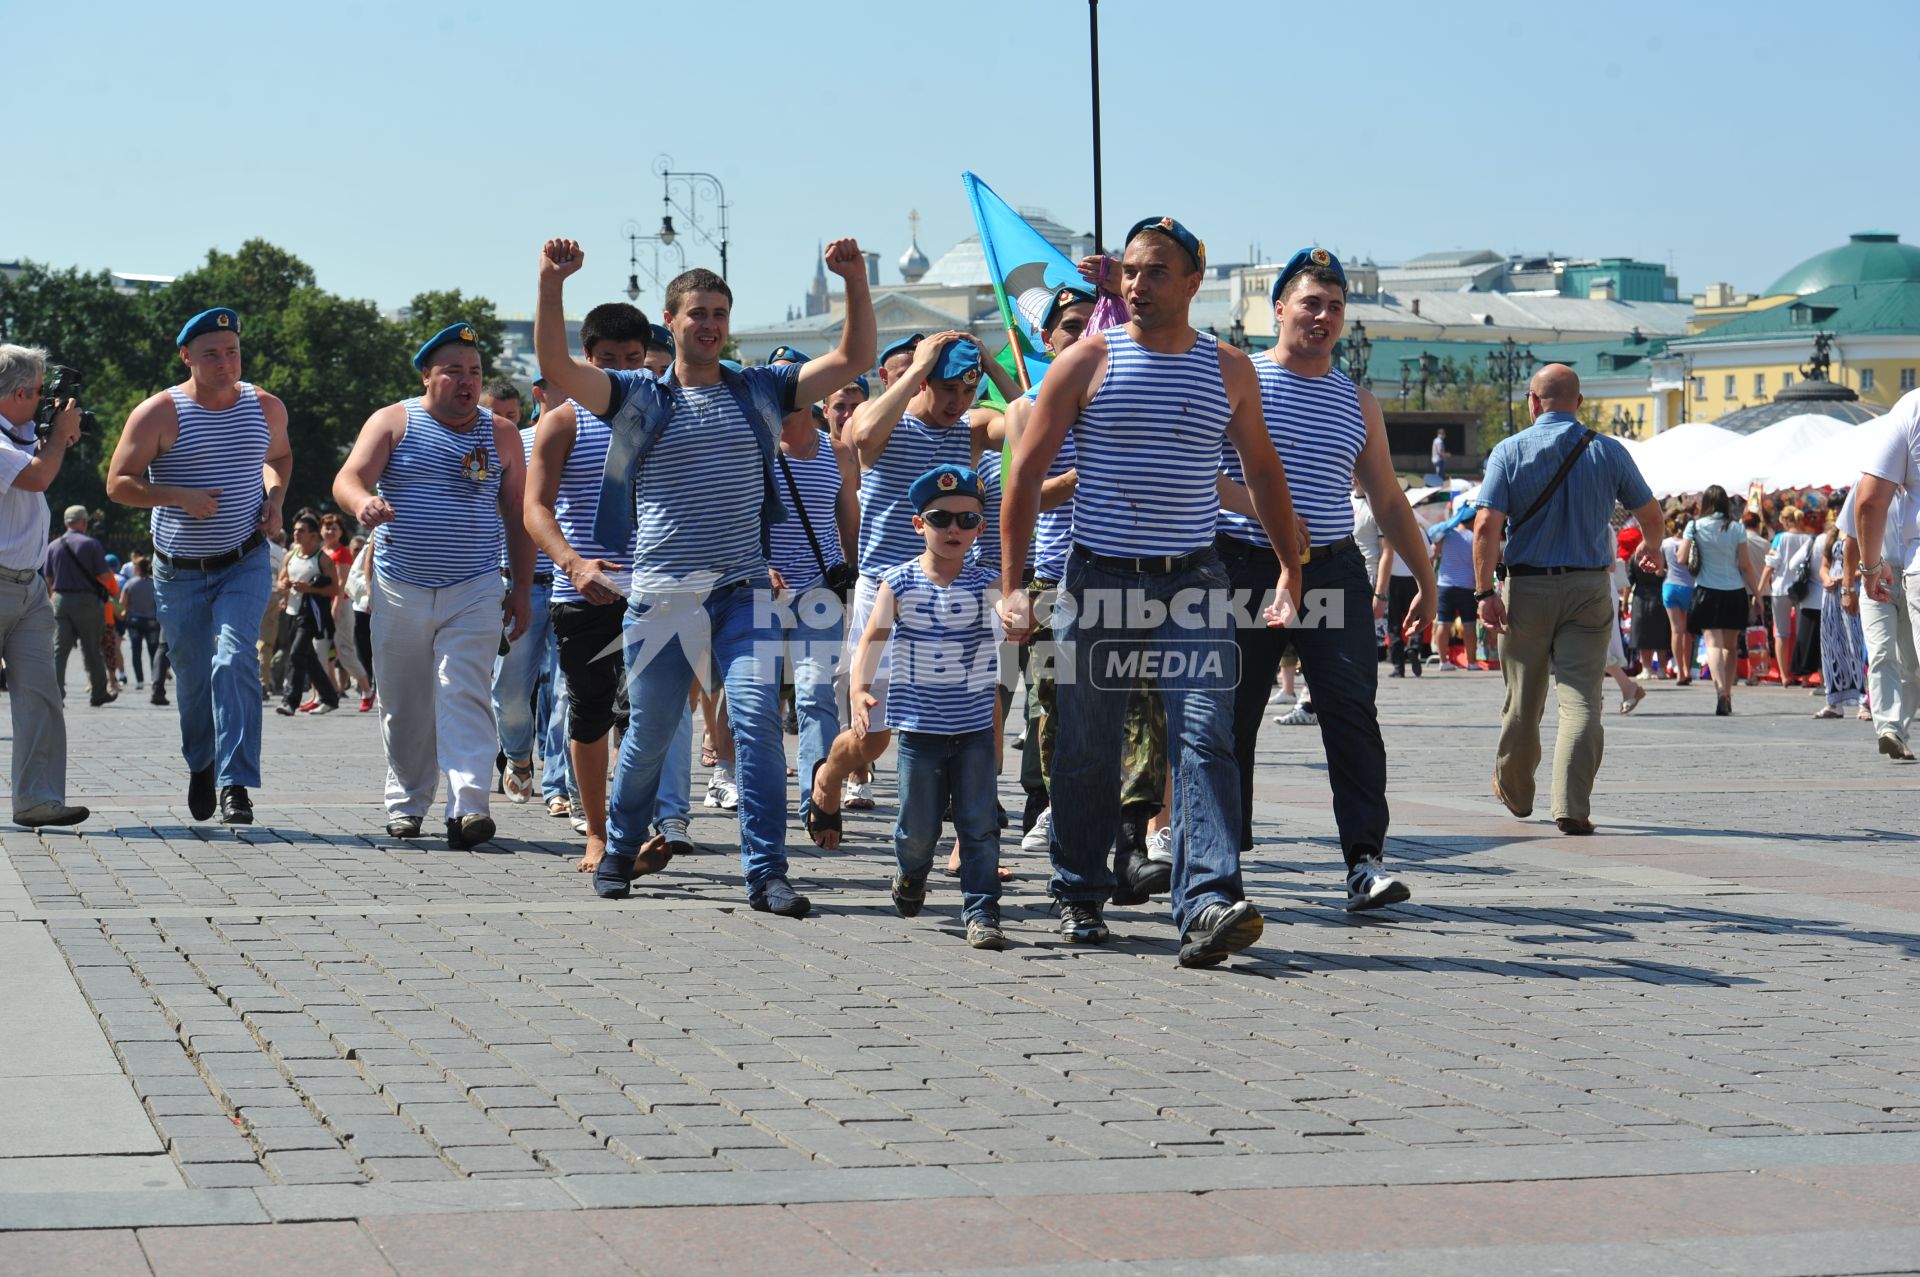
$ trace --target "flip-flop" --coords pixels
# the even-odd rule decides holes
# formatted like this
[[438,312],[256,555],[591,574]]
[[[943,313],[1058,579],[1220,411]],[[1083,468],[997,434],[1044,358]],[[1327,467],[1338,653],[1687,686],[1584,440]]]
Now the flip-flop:
[[1631,714],[1636,707],[1646,698],[1648,692],[1636,685],[1634,689],[1634,695],[1623,697],[1619,713],[1623,715]]

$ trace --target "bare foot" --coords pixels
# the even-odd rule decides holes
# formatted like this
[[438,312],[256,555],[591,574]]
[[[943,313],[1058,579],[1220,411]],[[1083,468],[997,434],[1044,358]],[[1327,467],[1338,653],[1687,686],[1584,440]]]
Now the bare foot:
[[673,854],[664,835],[655,834],[642,847],[637,855],[629,879],[658,872],[672,859]]
[[[947,867],[949,875],[958,876],[961,866],[960,856],[956,848],[950,855]],[[997,867],[997,875],[1000,881],[1011,881],[1015,876],[1015,872],[1010,868],[1002,865]]]
[[585,853],[576,864],[576,872],[592,873],[605,854],[606,842],[604,837],[588,834]]

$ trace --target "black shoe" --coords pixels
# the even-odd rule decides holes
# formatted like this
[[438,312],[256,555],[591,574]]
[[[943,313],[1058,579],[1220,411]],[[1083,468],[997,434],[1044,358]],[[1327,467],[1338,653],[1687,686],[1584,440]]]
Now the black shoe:
[[1717,698],[1715,713],[1716,716],[1731,716],[1732,713],[1730,697],[1722,696]]
[[1393,667],[1388,676],[1392,678],[1402,678],[1406,677],[1406,671],[1404,666],[1397,665]]
[[407,839],[420,836],[422,829],[422,818],[417,815],[403,815],[391,817],[386,826],[386,833],[391,837]]
[[1060,904],[1060,935],[1071,943],[1084,944],[1102,944],[1108,940],[1110,933],[1104,922],[1102,904],[1098,901],[1065,901]]
[[473,848],[493,839],[496,832],[496,825],[489,815],[482,813],[469,813],[446,822],[447,845],[450,849],[461,850]]
[[810,900],[796,892],[784,876],[767,879],[759,889],[750,895],[750,905],[752,909],[798,919],[806,917],[810,910]]
[[996,802],[999,829],[1005,830],[1010,827],[1010,816],[1003,804]]
[[1216,903],[1204,909],[1185,933],[1177,960],[1182,967],[1208,967],[1218,964],[1231,954],[1246,949],[1258,940],[1264,931],[1264,919],[1251,902],[1241,901],[1231,904]]
[[155,690],[150,698],[151,704],[158,706],[167,706],[171,704],[164,692]]
[[787,735],[798,736],[799,728],[796,712],[790,707],[783,716],[782,724],[783,732]]
[[220,823],[232,825],[252,825],[255,820],[254,810],[247,788],[243,786],[231,785],[220,788],[219,796]]
[[217,800],[214,769],[210,767],[191,773],[187,799],[190,815],[194,821],[205,821],[211,818],[216,810]]
[[1420,658],[1416,657],[1410,661],[1410,671],[1415,678],[1422,677],[1423,662]]
[[89,703],[91,707],[101,707],[111,702],[116,697],[112,696],[91,696]]
[[1148,860],[1146,839],[1150,813],[1148,805],[1136,804],[1123,809],[1116,835],[1114,865],[1115,886],[1111,902],[1121,906],[1145,904],[1153,894],[1166,892],[1170,886],[1172,865]]
[[925,902],[926,892],[925,881],[915,882],[904,875],[897,875],[890,881],[890,895],[897,913],[901,918],[912,918],[920,912]]
[[631,888],[637,856],[633,854],[617,855],[610,846],[595,868],[593,884],[596,894],[601,898],[610,900],[625,899],[631,895]]

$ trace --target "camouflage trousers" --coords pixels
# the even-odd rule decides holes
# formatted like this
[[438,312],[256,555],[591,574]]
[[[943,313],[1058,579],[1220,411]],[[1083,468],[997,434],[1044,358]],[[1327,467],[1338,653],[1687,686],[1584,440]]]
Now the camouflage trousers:
[[[1163,700],[1148,682],[1139,681],[1130,688],[1125,711],[1121,803],[1123,809],[1144,805],[1157,813],[1163,804],[1169,774],[1166,714]],[[1053,634],[1050,622],[1043,619],[1033,634],[1033,660],[1029,663],[1032,685],[1028,729],[1037,735],[1042,780],[1050,789],[1055,730],[1053,718],[1057,690],[1053,670]],[[1027,586],[1036,618],[1048,618],[1058,583],[1036,579]]]

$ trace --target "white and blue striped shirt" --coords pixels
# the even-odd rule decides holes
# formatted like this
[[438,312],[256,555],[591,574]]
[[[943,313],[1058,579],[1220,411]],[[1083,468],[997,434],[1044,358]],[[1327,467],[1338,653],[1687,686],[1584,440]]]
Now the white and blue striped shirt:
[[1202,331],[1188,351],[1170,356],[1145,350],[1121,325],[1104,331],[1108,360],[1105,378],[1075,424],[1078,478],[1072,512],[1074,541],[1094,552],[1118,556],[1175,556],[1194,552],[1212,542],[1219,509],[1217,481],[1231,410],[1220,368],[1217,339]]
[[[1302,377],[1264,355],[1252,360],[1259,379],[1264,420],[1284,467],[1295,513],[1307,523],[1311,545],[1324,546],[1353,534],[1352,481],[1357,459],[1366,441],[1367,429],[1360,407],[1357,386],[1337,368],[1317,377]],[[1271,541],[1258,521],[1222,508],[1218,528],[1227,535],[1271,550]],[[1239,454],[1229,445],[1223,450],[1222,471],[1235,483],[1245,483]]]
[[[613,577],[615,585],[624,592],[632,563],[631,546],[615,554],[599,544],[594,535],[594,524],[611,433],[608,423],[572,400],[567,401],[575,413],[576,425],[574,440],[561,474],[554,505],[555,520],[567,544],[583,558],[604,560],[620,565],[621,572]],[[586,603],[568,575],[556,571],[551,598],[552,603]]]
[[502,462],[496,451],[493,413],[481,407],[474,423],[466,432],[451,429],[432,417],[418,397],[404,401],[407,424],[379,479],[376,493],[394,509],[394,518],[375,530],[375,567],[378,574],[423,588],[445,588],[490,573],[497,575],[504,551],[504,532],[499,507]]
[[983,495],[983,521],[979,535],[969,553],[969,562],[988,568],[998,575],[1002,565],[1002,549],[1000,541],[1000,522],[1003,454],[999,449],[990,449],[982,454],[975,469],[980,481]]
[[[829,566],[844,559],[835,513],[841,486],[841,471],[828,433],[816,430],[817,442],[815,456],[804,460],[783,453],[776,465],[776,488],[789,518],[772,526],[770,534],[770,559],[791,590],[797,593],[813,588],[823,577],[822,560]],[[817,559],[806,530],[808,522],[819,545],[820,555]],[[806,524],[795,506],[793,489],[797,491],[806,513]],[[790,472],[793,490],[787,486]]]
[[895,610],[889,645],[890,679],[886,707],[888,729],[951,734],[991,729],[996,694],[998,622],[992,609],[992,593],[997,584],[997,571],[970,563],[945,587],[926,576],[917,559],[886,568],[880,576],[893,591]]
[[[530,424],[520,430],[523,454],[523,465],[530,466],[536,430],[535,426]],[[534,572],[536,576],[545,575],[550,577],[555,574],[555,566],[546,553],[536,547]],[[504,555],[501,563],[503,568],[511,568]],[[523,469],[523,475],[528,472]]]
[[765,570],[766,560],[761,541],[761,505],[764,494],[762,457],[759,440],[726,383],[709,386],[676,386],[676,412],[643,463],[635,486],[634,590],[666,590],[691,581],[715,588],[742,581]]
[[916,557],[924,551],[924,542],[911,526],[914,510],[908,494],[912,483],[937,465],[948,464],[970,468],[973,462],[969,416],[963,415],[958,423],[948,428],[935,427],[908,413],[894,427],[881,456],[861,475],[859,569],[863,575],[877,577],[890,567]]
[[[1031,564],[1035,579],[1057,582],[1063,578],[1073,539],[1073,503],[1069,500],[1051,509],[1040,512],[1036,517]],[[1062,439],[1060,447],[1043,478],[1054,479],[1075,468],[1076,452],[1073,433],[1069,432]],[[1029,397],[1037,396],[1037,389]]]
[[270,430],[254,386],[241,381],[239,399],[231,408],[215,411],[204,408],[177,387],[169,389],[179,425],[174,445],[153,459],[148,468],[148,480],[155,485],[220,489],[217,513],[206,519],[192,519],[178,506],[155,506],[150,523],[155,548],[170,557],[205,558],[227,553],[246,541],[256,529],[265,499],[263,464],[270,442]]

